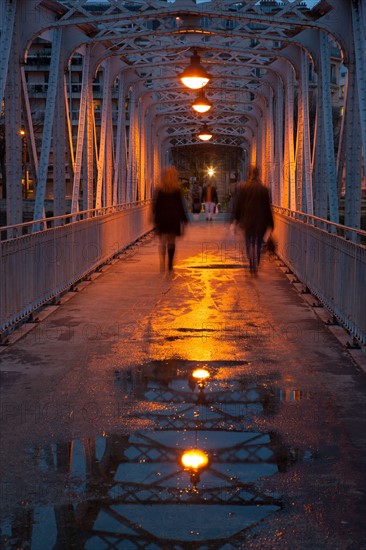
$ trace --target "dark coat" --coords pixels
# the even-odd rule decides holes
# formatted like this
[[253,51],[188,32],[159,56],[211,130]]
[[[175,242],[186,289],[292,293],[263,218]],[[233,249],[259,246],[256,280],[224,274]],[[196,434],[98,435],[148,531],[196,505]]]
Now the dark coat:
[[155,223],[157,234],[174,234],[177,236],[181,235],[182,224],[186,224],[188,220],[184,205],[183,198],[181,191],[179,189],[170,193],[160,190],[158,190],[155,196],[153,208],[154,223]]
[[258,182],[249,182],[243,185],[239,192],[235,207],[234,219],[244,231],[251,232],[257,234],[264,234],[268,228],[274,228],[274,224],[268,188]]

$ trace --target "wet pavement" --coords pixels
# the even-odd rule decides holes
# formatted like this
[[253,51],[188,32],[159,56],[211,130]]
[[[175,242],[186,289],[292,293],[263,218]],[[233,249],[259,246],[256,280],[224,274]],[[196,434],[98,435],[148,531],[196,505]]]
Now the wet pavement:
[[[178,244],[174,274],[160,273],[156,241],[151,235],[125,252],[120,258],[64,297],[60,304],[46,308],[29,333],[0,352],[1,440],[0,547],[6,549],[145,549],[149,550],[268,549],[366,549],[365,504],[365,411],[366,375],[284,273],[276,259],[265,254],[258,277],[250,275],[240,239],[234,237],[223,222],[191,224]],[[191,462],[184,461],[188,450]]]

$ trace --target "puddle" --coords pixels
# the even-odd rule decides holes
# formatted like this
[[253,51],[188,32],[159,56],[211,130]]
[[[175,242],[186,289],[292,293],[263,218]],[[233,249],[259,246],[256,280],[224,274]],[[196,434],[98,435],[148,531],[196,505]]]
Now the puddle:
[[10,387],[14,384],[18,382],[24,375],[23,373],[15,371],[0,371],[0,390],[4,389],[4,390]]
[[[52,444],[32,450],[40,475],[52,471],[63,477],[62,494],[49,496],[57,505],[49,505],[46,496],[40,505],[23,510],[22,522],[27,521],[20,536],[17,524],[19,517],[1,525],[1,548],[29,547],[34,550],[55,547],[95,549],[114,548],[125,550],[136,548],[157,549],[220,549],[243,548],[246,530],[282,508],[281,496],[263,490],[261,480],[285,470],[301,458],[294,450],[285,448],[278,434],[258,431],[252,427],[254,417],[274,413],[274,406],[288,395],[281,390],[274,389],[271,383],[252,380],[246,373],[247,364],[243,362],[200,362],[172,360],[152,362],[127,371],[115,371],[114,389],[133,411],[136,425],[151,426],[151,429],[138,429],[128,434],[118,432]],[[187,450],[196,452],[192,463],[183,465],[183,456]],[[301,397],[301,390],[293,390],[293,400]],[[148,410],[143,404],[149,403]]]

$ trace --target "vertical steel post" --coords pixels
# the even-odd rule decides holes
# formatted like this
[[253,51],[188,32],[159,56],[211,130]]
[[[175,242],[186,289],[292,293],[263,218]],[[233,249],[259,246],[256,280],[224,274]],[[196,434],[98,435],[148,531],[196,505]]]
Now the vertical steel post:
[[3,8],[4,12],[3,13],[4,16],[2,21],[0,39],[0,105],[4,97],[7,76],[9,64],[11,57],[10,51],[11,49],[13,36],[14,32],[18,32],[15,28],[15,20],[17,5],[17,0],[5,0],[5,5]]
[[137,145],[136,135],[138,128],[137,103],[136,91],[132,88],[130,95],[130,102],[129,106],[130,110],[130,118],[128,148],[128,160],[127,185],[128,201],[135,201],[137,196],[137,177],[136,154],[136,143]]
[[286,65],[285,82],[285,111],[284,134],[284,175],[283,206],[296,210],[295,178],[294,153],[294,72],[292,67],[288,64]]
[[359,110],[359,115],[361,131],[364,160],[364,168],[366,172],[366,85],[366,56],[365,52],[366,48],[366,30],[364,24],[366,18],[364,10],[366,11],[363,0],[352,0],[352,23],[354,42],[355,61],[357,78],[357,90]]
[[107,128],[106,140],[105,163],[105,197],[104,206],[112,206],[112,193],[113,159],[113,131],[112,110],[111,95],[108,100],[110,104],[108,109]]
[[[37,181],[37,187],[34,211],[34,220],[42,219],[44,212],[44,203],[46,192],[49,159],[51,144],[52,132],[54,117],[59,70],[62,36],[62,29],[58,28],[53,31],[52,47],[50,68],[44,122],[42,143],[40,159],[38,168]],[[39,227],[35,223],[34,230],[39,230]]]
[[78,205],[80,190],[80,183],[82,167],[82,161],[84,146],[84,142],[86,122],[87,102],[87,91],[90,78],[90,45],[86,45],[83,57],[81,91],[80,96],[78,125],[77,140],[73,184],[71,207],[71,213],[76,213],[79,209],[79,203]]
[[319,115],[322,119],[321,129],[323,133],[320,143],[322,152],[320,161],[322,168],[321,172],[327,187],[329,206],[329,214],[330,220],[338,224],[339,218],[338,195],[335,165],[334,142],[334,137],[332,117],[331,83],[330,80],[330,60],[329,39],[324,33],[320,33],[319,41],[320,49],[320,63],[319,78],[320,96]]
[[267,174],[268,170],[267,157],[267,145],[268,119],[268,107],[266,99],[263,112],[263,116],[261,120],[262,124],[261,129],[261,163],[259,166],[261,175],[261,179],[267,184]]
[[276,170],[276,190],[273,199],[276,205],[284,206],[283,200],[283,196],[284,154],[284,93],[282,81],[278,78],[276,93],[275,112],[275,118],[276,122],[275,127],[275,134],[274,153],[276,161],[275,172]]
[[146,176],[147,180],[146,197],[151,199],[152,194],[153,172],[153,138],[152,140],[153,134],[153,126],[151,123],[151,118],[150,111],[146,111],[146,131],[145,136],[146,142],[146,157],[147,171]]
[[300,49],[300,75],[298,91],[298,110],[297,133],[296,162],[296,196],[297,210],[304,211],[310,214],[314,213],[313,212],[312,181],[311,174],[310,132],[309,116],[308,71],[308,59],[306,53]]
[[257,140],[258,129],[258,125],[257,127],[257,132],[253,139],[251,143],[250,156],[250,164],[252,165],[256,165],[257,163],[257,146],[258,138]]
[[268,94],[267,119],[266,130],[266,162],[267,170],[265,183],[268,185],[271,192],[271,196],[273,197],[274,191],[275,178],[274,169],[274,104],[274,96],[272,87],[270,87]]
[[355,49],[351,43],[349,54],[349,61],[347,79],[347,84],[346,107],[344,114],[344,135],[342,136],[345,142],[345,165],[346,169],[345,178],[345,215],[344,224],[349,227],[356,228],[360,228],[361,224],[361,193],[362,171],[362,149],[361,126],[359,108],[358,87],[357,83],[358,77],[356,73],[355,60]]
[[314,205],[314,212],[317,217],[326,219],[328,211],[328,201],[326,181],[323,175],[324,170],[323,169],[324,159],[323,155],[324,145],[323,146],[324,137],[323,118],[320,112],[322,103],[321,99],[322,91],[322,87],[318,81],[317,93],[316,114],[313,148],[313,158],[312,162]]
[[124,79],[122,73],[119,75],[118,86],[118,113],[116,135],[115,160],[114,164],[113,187],[113,203],[114,205],[122,203],[122,173],[121,166],[123,162],[122,155],[122,150],[123,134],[125,131],[125,124],[124,85]]
[[101,121],[100,138],[98,155],[97,174],[97,179],[96,200],[95,207],[99,209],[102,205],[102,199],[103,183],[105,159],[106,143],[106,137],[108,114],[110,107],[110,102],[109,100],[111,91],[110,80],[110,60],[108,59],[104,62],[103,85],[102,115]]
[[258,121],[257,133],[256,138],[256,162],[257,166],[261,167],[263,160],[263,144],[264,124],[265,114],[263,111]]
[[144,153],[145,137],[144,135],[145,131],[144,118],[142,110],[142,103],[140,97],[138,104],[138,145],[137,150],[138,182],[138,194],[139,200],[144,200],[145,196],[144,187],[145,169],[144,162]]
[[87,95],[87,109],[86,132],[86,141],[85,145],[86,153],[85,159],[86,163],[86,176],[83,183],[83,210],[89,210],[93,208],[94,194],[94,164],[96,149],[94,146],[95,134],[95,120],[94,115],[93,92],[93,88],[92,77],[89,70],[89,75],[86,93]]
[[156,129],[156,124],[154,119],[154,123],[152,125],[152,132],[151,137],[152,135],[153,151],[153,188],[154,190],[159,180],[159,175],[160,169],[159,162],[160,154],[159,150],[160,146]]
[[[22,121],[21,112],[21,76],[20,61],[21,57],[20,52],[20,30],[17,20],[12,29],[13,31],[11,49],[8,55],[4,56],[5,67],[1,67],[0,70],[7,72],[7,76],[5,88],[5,127],[6,149],[6,173],[7,225],[14,225],[23,222],[22,201],[22,138],[20,134]],[[7,30],[3,34],[8,35]],[[10,47],[6,41],[6,47]]]
[[123,114],[121,128],[122,132],[121,139],[121,151],[120,174],[120,182],[121,200],[123,203],[127,202],[127,181],[128,159],[128,151],[127,138],[128,138],[126,121],[127,113],[125,102],[126,94],[126,85],[124,77],[123,80],[123,88],[124,92],[123,99]]
[[53,152],[53,185],[54,207],[53,212],[54,216],[60,216],[66,214],[66,183],[65,162],[66,122],[66,115],[64,89],[64,58],[61,52],[58,69],[57,87],[55,105],[55,111],[56,123],[53,124],[53,136],[52,140]]

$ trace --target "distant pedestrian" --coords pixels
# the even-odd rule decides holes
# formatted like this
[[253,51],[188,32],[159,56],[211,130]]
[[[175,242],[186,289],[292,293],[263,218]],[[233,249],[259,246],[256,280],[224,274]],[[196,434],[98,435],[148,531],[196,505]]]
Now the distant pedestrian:
[[235,221],[244,232],[246,250],[250,265],[250,272],[256,274],[260,261],[263,238],[267,230],[274,228],[274,223],[270,200],[269,189],[259,180],[259,171],[257,167],[253,166],[250,168],[248,180],[241,186],[236,203],[234,216]]
[[198,220],[199,214],[201,212],[202,204],[202,188],[200,184],[196,181],[192,184],[191,191],[191,205],[193,216],[195,220]]
[[188,218],[185,209],[183,197],[179,183],[177,169],[173,166],[168,166],[163,171],[161,177],[161,181],[157,188],[154,198],[153,205],[153,215],[156,231],[159,236],[160,270],[165,272],[166,262],[168,256],[168,267],[169,271],[173,271],[173,263],[176,245],[176,237],[181,236],[184,229],[184,225],[188,223]]
[[202,199],[205,204],[205,208],[206,220],[212,221],[216,206],[218,202],[218,196],[217,192],[216,187],[211,184],[211,182],[206,186],[204,187],[203,191],[203,195]]
[[236,181],[230,200],[230,219],[231,223],[235,221],[235,217],[237,205],[238,198],[242,187],[243,186],[243,182],[242,181],[238,181],[237,183]]

